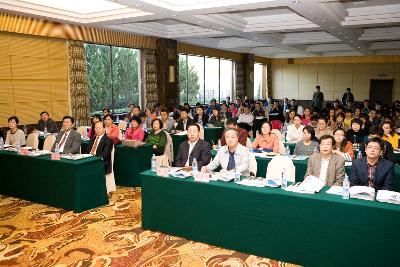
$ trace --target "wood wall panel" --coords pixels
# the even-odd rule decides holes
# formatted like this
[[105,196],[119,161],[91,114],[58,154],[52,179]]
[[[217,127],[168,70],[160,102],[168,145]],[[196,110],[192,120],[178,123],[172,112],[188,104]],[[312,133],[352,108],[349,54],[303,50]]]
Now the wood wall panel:
[[66,80],[50,80],[51,95],[53,100],[64,100],[68,99],[68,84],[64,81]]
[[61,121],[64,116],[70,114],[69,109],[69,101],[67,100],[53,100],[52,103],[51,102],[53,112],[52,113],[52,118],[57,121]]
[[49,79],[49,73],[48,58],[38,58],[23,56],[25,57],[17,56],[12,56],[11,59],[12,69],[12,73],[13,79]]
[[11,79],[11,57],[4,54],[0,54],[0,63],[1,61],[0,68],[0,79]]
[[48,100],[51,96],[50,85],[48,80],[31,80],[25,79],[27,80],[14,80],[13,83],[15,102],[20,102],[39,101]]
[[18,35],[14,34],[9,34],[10,51],[10,55],[15,56],[23,57],[42,58],[47,58],[48,56],[47,40],[42,38],[38,38],[35,36],[30,36],[28,35],[22,38]]
[[9,39],[8,35],[0,35],[0,56],[4,55],[8,55],[9,53]]
[[67,57],[67,43],[59,39],[48,39],[48,56],[49,58],[60,59],[66,59]]
[[48,60],[50,76],[50,79],[55,80],[64,80],[68,79],[68,60],[64,58],[65,59],[50,59]]
[[1,103],[0,106],[0,123],[1,127],[8,126],[8,122],[7,119],[11,116],[15,114],[15,108],[14,103]]
[[20,124],[30,124],[37,123],[40,117],[40,113],[45,110],[49,109],[48,108],[51,104],[51,102],[47,101],[31,101],[29,102],[23,102],[15,103],[16,115],[19,119],[20,120]]
[[13,103],[14,101],[12,84],[11,80],[4,80],[0,79],[0,102],[1,104],[6,103]]

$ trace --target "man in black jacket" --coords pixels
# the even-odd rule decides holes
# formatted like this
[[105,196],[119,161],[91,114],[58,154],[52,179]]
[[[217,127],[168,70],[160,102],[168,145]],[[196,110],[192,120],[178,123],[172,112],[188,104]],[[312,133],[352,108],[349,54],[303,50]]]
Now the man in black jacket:
[[200,129],[199,125],[193,123],[188,126],[188,141],[182,142],[180,145],[177,157],[175,163],[176,167],[192,166],[193,158],[197,158],[196,159],[198,166],[199,171],[202,166],[206,166],[210,162],[211,156],[211,149],[209,143],[199,138]]
[[105,174],[107,174],[111,173],[112,169],[111,154],[113,147],[113,143],[111,139],[105,134],[105,127],[104,122],[100,121],[95,123],[95,136],[93,136],[90,140],[86,153],[91,154],[98,157],[102,158],[103,162],[104,162]]
[[40,115],[41,119],[38,122],[38,130],[44,132],[45,127],[47,131],[49,133],[58,133],[59,131],[56,122],[49,117],[49,113],[46,111],[44,111],[40,113]]
[[175,129],[175,130],[179,131],[183,131],[187,130],[188,125],[192,123],[193,121],[189,116],[189,112],[187,109],[183,108],[182,109],[180,113],[180,118],[177,123],[178,123]]

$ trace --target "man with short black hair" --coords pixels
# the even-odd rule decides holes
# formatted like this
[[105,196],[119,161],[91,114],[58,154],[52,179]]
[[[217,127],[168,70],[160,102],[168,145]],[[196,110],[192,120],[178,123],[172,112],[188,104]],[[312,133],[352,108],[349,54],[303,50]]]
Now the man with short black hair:
[[[239,139],[239,143],[244,146],[246,146],[247,138],[248,138],[248,134],[247,130],[240,128],[234,118],[229,118],[231,119],[227,119],[225,125],[227,130],[228,129],[233,129],[237,131],[238,133]],[[226,143],[224,134],[222,134],[221,140],[221,144],[222,146],[226,145]]]
[[320,91],[320,87],[318,84],[316,87],[316,90],[313,95],[312,101],[312,105],[313,111],[318,113],[322,111],[322,106],[324,99],[324,94]]
[[183,131],[187,130],[187,126],[192,123],[193,123],[193,121],[189,116],[189,111],[187,109],[183,108],[182,109],[180,113],[180,119],[178,121],[178,125],[177,123],[176,130],[179,131]]
[[351,186],[368,186],[376,189],[377,190],[394,190],[394,163],[384,159],[381,156],[383,149],[383,144],[381,139],[377,137],[373,137],[367,141],[365,150],[366,156],[360,159],[357,159],[353,161],[349,178]]
[[170,117],[169,118],[169,113],[168,109],[164,108],[161,108],[160,116],[163,123],[163,128],[161,128],[169,133],[171,133],[174,128],[174,126],[175,120]]
[[306,172],[305,177],[312,175],[322,180],[325,184],[329,186],[336,185],[342,186],[343,181],[345,174],[345,161],[342,157],[338,155],[333,153],[333,146],[335,143],[335,139],[330,135],[324,135],[320,137],[319,144],[320,153],[313,153],[309,158]]
[[351,92],[351,88],[347,88],[346,91],[347,92],[343,94],[342,98],[342,102],[344,106],[347,106],[347,103],[351,102],[352,104],[354,101],[354,97],[352,93]]
[[78,154],[80,153],[81,141],[81,135],[73,129],[74,123],[74,118],[70,116],[64,116],[62,122],[63,120],[63,126],[62,131],[59,132],[56,138],[56,140],[52,148],[52,152],[56,151],[55,150],[56,145],[58,144],[60,153],[69,154]]
[[44,131],[46,127],[47,132],[50,133],[58,133],[59,131],[56,122],[49,117],[49,113],[46,111],[44,111],[40,113],[40,115],[41,119],[38,122],[38,130],[44,132]]
[[178,167],[191,166],[194,158],[196,158],[199,170],[204,166],[205,166],[210,162],[211,156],[211,149],[209,143],[199,138],[200,130],[200,126],[192,122],[187,128],[188,134],[188,140],[181,143],[179,149],[178,154],[175,161],[175,165]]
[[113,146],[113,141],[105,133],[105,126],[103,121],[96,122],[94,127],[95,131],[95,134],[90,140],[86,153],[102,158],[104,165],[105,170],[105,174],[111,173],[112,169],[111,154]]

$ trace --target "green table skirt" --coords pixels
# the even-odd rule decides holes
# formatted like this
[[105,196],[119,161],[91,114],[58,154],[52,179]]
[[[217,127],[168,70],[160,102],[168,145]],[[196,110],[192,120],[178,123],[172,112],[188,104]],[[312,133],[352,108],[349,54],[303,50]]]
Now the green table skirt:
[[120,145],[115,145],[114,164],[113,166],[116,185],[136,187],[140,185],[139,173],[143,171],[151,168],[152,146],[148,144],[144,144],[143,146],[135,147],[128,147]]
[[12,152],[4,151],[0,151],[0,168],[2,171],[1,179],[0,194],[21,198],[30,201],[77,212],[80,212],[108,204],[108,196],[107,196],[103,161],[99,158],[95,157],[75,161],[62,159],[59,161],[52,161],[48,155],[37,157],[22,156]]
[[228,183],[221,182],[195,183],[192,178],[182,179],[158,177],[149,171],[141,173],[142,185],[142,228],[157,231],[241,252],[307,266],[340,267],[355,266],[373,267],[380,266],[399,266],[400,233],[397,229],[400,221],[400,206],[396,205],[352,199],[344,200],[339,196],[327,194],[323,191],[314,195],[287,192],[279,188],[257,188],[238,185],[232,182]]

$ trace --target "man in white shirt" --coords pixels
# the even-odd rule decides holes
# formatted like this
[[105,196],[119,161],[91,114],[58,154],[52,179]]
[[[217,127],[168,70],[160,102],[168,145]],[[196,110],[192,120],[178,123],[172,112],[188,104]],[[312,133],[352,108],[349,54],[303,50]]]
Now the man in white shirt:
[[228,129],[224,132],[226,143],[226,145],[220,148],[212,162],[207,165],[202,167],[200,171],[204,172],[216,170],[220,165],[222,169],[221,172],[232,171],[240,172],[243,175],[249,175],[249,163],[250,155],[249,150],[238,142],[239,138],[239,135],[237,131],[233,129]]
[[244,112],[239,115],[237,122],[240,127],[247,130],[247,131],[251,131],[254,119],[254,117],[249,107],[247,106],[244,107]]
[[201,168],[209,163],[211,158],[211,148],[209,143],[199,138],[200,126],[194,123],[193,123],[188,126],[188,141],[182,142],[180,145],[177,157],[175,161],[175,166],[180,167],[186,167],[191,166],[195,157],[198,164],[198,168]]
[[63,119],[63,124],[62,131],[58,134],[55,142],[52,148],[52,152],[56,151],[55,150],[56,145],[58,144],[60,153],[69,154],[78,154],[80,153],[81,141],[81,135],[73,129],[74,123],[74,118],[70,116],[64,116]]
[[313,153],[309,158],[306,172],[305,177],[311,175],[315,176],[324,181],[325,185],[331,186],[336,185],[342,186],[345,174],[345,160],[341,157],[337,155],[332,153],[333,149],[333,144],[335,144],[335,141],[333,137],[329,135],[322,135],[319,141],[320,153]]

